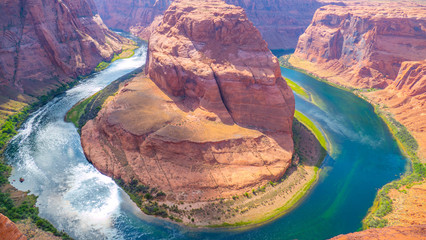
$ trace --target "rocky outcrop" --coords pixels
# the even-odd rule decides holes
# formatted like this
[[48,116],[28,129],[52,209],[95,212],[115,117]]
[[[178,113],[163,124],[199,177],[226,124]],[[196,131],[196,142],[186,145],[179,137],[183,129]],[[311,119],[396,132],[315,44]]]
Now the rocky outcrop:
[[268,49],[266,43],[253,25],[246,17],[243,9],[215,1],[195,8],[186,5],[184,1],[173,5],[166,11],[162,23],[150,37],[148,49],[149,53],[149,60],[146,66],[146,71],[154,82],[169,94],[184,98],[189,108],[196,108],[201,107],[218,115],[224,123],[236,123],[241,126],[290,133],[294,106],[293,94],[282,77],[278,61]]
[[[300,38],[294,55],[295,59],[289,60],[292,64],[308,70],[339,84],[356,88],[385,88],[396,78],[403,61],[419,61],[425,59],[426,53],[426,6],[414,3],[354,3],[348,2],[346,6],[327,5],[318,9],[311,24]],[[308,61],[298,63],[297,58]]]
[[260,34],[247,18],[242,9],[215,0],[197,1],[175,1],[165,13],[162,23],[150,37],[148,60],[146,71],[150,78],[140,75],[127,84],[100,112],[96,119],[88,122],[82,129],[82,145],[88,159],[102,172],[115,178],[121,178],[127,182],[133,179],[166,192],[169,200],[199,201],[242,194],[271,180],[279,179],[290,165],[293,151],[293,144],[291,130],[294,111],[294,98],[290,89],[282,78],[277,59],[272,55]]
[[[315,0],[280,0],[276,1],[266,0],[243,0],[225,0],[226,3],[235,5],[244,8],[248,17],[260,31],[264,39],[268,42],[269,48],[274,49],[295,49],[299,37],[310,23],[315,10],[323,4]],[[94,0],[101,15],[108,27],[125,30],[129,30],[144,39],[148,39],[149,35],[159,22],[154,21],[156,17],[161,16],[173,0],[159,0],[155,1],[147,0]]]
[[5,240],[26,240],[27,238],[26,236],[22,234],[13,222],[11,221],[5,216],[1,214],[0,215],[0,239]]
[[375,102],[380,104],[393,114],[396,120],[403,124],[413,135],[417,140],[419,146],[418,151],[422,159],[426,159],[426,75],[426,61],[411,61],[407,62],[402,62],[398,75],[395,80],[390,86],[383,90],[371,92],[365,94],[368,98]]
[[356,88],[377,88],[385,89],[363,94],[369,98],[373,103],[385,106],[387,111],[391,112],[397,120],[407,127],[416,139],[419,145],[419,154],[425,158],[426,154],[426,141],[425,134],[426,126],[425,113],[426,95],[425,82],[426,30],[426,6],[411,2],[398,3],[384,2],[375,4],[370,2],[366,3],[346,2],[348,6],[324,6],[317,10],[312,23],[300,38],[296,51],[289,61],[292,65],[304,69],[330,81],[344,86]]
[[377,229],[371,229],[363,231],[344,235],[340,235],[331,239],[332,240],[368,240],[372,239],[379,240],[386,240],[390,239],[395,240],[426,240],[426,225],[417,225],[419,226],[401,227],[403,226],[395,227],[389,227]]
[[44,94],[82,75],[90,74],[101,60],[110,60],[114,53],[120,52],[122,42],[127,40],[110,31],[103,23],[92,0],[81,0],[43,1],[39,0],[29,1],[12,1],[2,0],[0,4],[0,91],[2,95],[17,100],[22,100],[21,94],[37,97]]

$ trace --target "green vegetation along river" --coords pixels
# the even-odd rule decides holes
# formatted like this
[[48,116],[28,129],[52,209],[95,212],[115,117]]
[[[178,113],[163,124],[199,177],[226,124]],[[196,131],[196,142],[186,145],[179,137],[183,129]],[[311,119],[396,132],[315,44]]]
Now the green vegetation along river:
[[[7,160],[14,168],[10,180],[19,190],[29,190],[38,196],[37,205],[40,210],[40,216],[49,220],[56,227],[76,239],[240,239],[325,239],[343,233],[353,232],[361,228],[361,222],[373,202],[377,189],[397,178],[405,171],[406,161],[383,121],[374,113],[374,109],[368,103],[348,92],[338,89],[293,70],[283,69],[283,75],[296,83],[309,92],[315,105],[296,95],[296,109],[314,121],[328,136],[331,153],[322,164],[318,183],[302,201],[289,213],[273,221],[255,228],[242,230],[218,229],[192,229],[144,215],[123,191],[109,178],[101,174],[88,163],[82,151],[79,136],[74,125],[63,121],[66,112],[77,102],[90,96],[104,87],[114,80],[142,66],[145,60],[146,46],[141,46],[132,58],[114,61],[111,66],[57,97],[29,117],[7,149],[6,154]],[[26,180],[22,183],[18,182],[20,177]]]

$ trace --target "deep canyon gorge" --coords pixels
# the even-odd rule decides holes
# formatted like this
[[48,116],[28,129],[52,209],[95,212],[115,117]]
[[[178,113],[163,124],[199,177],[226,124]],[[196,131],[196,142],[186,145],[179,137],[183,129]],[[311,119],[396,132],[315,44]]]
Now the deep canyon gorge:
[[[262,1],[206,0],[142,0],[12,1],[2,0],[0,6],[2,31],[0,37],[0,88],[1,164],[0,238],[9,239],[142,239],[267,239],[329,239],[374,239],[425,239],[426,115],[426,5],[421,1],[292,0]],[[344,235],[364,228],[369,230]],[[226,227],[242,229],[235,232]]]

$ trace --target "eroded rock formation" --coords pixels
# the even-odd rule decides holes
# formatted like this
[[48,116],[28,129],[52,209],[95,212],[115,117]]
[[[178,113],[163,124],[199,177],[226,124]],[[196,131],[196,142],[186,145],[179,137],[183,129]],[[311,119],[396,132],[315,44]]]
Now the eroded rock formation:
[[417,140],[419,146],[418,151],[422,159],[426,159],[426,76],[426,61],[410,61],[402,63],[399,73],[394,82],[390,86],[383,90],[366,93],[367,97],[375,102],[385,106],[394,115],[395,119],[408,128],[408,129]]
[[[240,6],[245,9],[248,17],[260,31],[263,37],[268,43],[270,49],[295,49],[298,38],[310,23],[315,10],[323,4],[315,0],[281,0],[277,1],[265,0],[225,0],[226,3]],[[162,15],[173,0],[94,0],[101,15],[108,27],[131,31],[144,39],[148,39],[152,29],[158,26],[159,21],[154,21],[156,17]]]
[[13,222],[11,221],[5,216],[1,214],[0,215],[0,239],[5,240],[26,240],[27,238],[26,236],[22,234]]
[[340,235],[331,239],[332,240],[368,240],[372,239],[379,240],[386,240],[390,239],[395,240],[426,240],[426,225],[418,225],[416,226],[404,227],[400,226],[396,227],[389,227],[377,229],[371,229],[363,231],[344,235]]
[[175,1],[166,12],[162,23],[150,37],[149,46],[149,61],[145,69],[150,79],[141,74],[123,87],[119,92],[100,112],[96,119],[88,122],[82,129],[82,143],[85,153],[94,166],[107,175],[129,181],[133,178],[152,187],[156,187],[166,192],[169,200],[200,201],[238,195],[282,176],[291,163],[293,148],[291,129],[294,110],[294,98],[290,89],[282,78],[277,60],[268,49],[259,32],[247,18],[243,9],[216,0],[204,1],[183,1]]
[[306,69],[339,84],[356,88],[383,88],[390,84],[397,76],[402,62],[407,61],[417,61],[424,60],[426,55],[426,6],[414,3],[353,3],[347,2],[348,6],[340,6],[330,5],[319,8],[315,14],[312,23],[300,38],[294,56],[309,62],[298,63],[294,58],[291,63]]
[[165,13],[162,23],[151,36],[149,42],[149,61],[146,66],[147,74],[164,90],[174,96],[183,97],[190,107],[201,107],[216,113],[224,123],[236,123],[243,126],[290,133],[294,106],[292,94],[282,77],[278,61],[268,49],[259,32],[247,18],[243,9],[222,3],[218,1],[213,1],[195,8],[183,1],[172,5]]
[[419,3],[407,2],[401,3],[383,2],[379,3],[353,2],[346,2],[347,6],[325,6],[318,9],[311,24],[300,38],[295,54],[288,61],[295,66],[309,71],[332,82],[348,87],[359,88],[374,88],[385,89],[364,94],[375,104],[379,103],[392,113],[397,120],[406,126],[416,139],[419,145],[419,153],[425,160],[426,152],[426,143],[425,134],[426,128],[425,107],[426,103],[425,72],[426,44],[426,6]]
[[[125,39],[110,31],[103,23],[92,0],[81,0],[43,1],[39,0],[29,1],[13,1],[1,0],[0,5],[0,92],[2,96],[17,100],[25,100],[25,95],[40,96],[79,76],[88,74],[103,60],[108,60],[112,58],[113,54],[121,51],[121,44]],[[1,98],[1,103],[8,100]]]

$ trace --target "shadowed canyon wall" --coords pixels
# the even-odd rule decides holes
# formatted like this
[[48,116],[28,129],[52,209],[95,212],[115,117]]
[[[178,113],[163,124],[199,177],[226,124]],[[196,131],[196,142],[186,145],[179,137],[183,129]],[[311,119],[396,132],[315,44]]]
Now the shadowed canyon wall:
[[103,23],[97,12],[95,5],[92,0],[83,0],[43,1],[39,0],[29,1],[24,0],[19,1],[0,0],[0,94],[1,92],[0,103],[5,103],[11,99],[30,103],[32,97],[37,97],[57,88],[63,84],[71,81],[79,76],[88,74],[103,60],[108,60],[112,58],[113,54],[121,51],[121,44],[125,39],[110,31]]
[[[226,3],[235,5],[244,8],[248,17],[259,30],[271,49],[295,49],[298,38],[310,23],[313,15],[316,9],[324,4],[314,0],[280,0],[276,1],[266,0],[225,0]],[[149,35],[153,29],[152,22],[155,28],[160,20],[155,20],[156,17],[163,14],[172,1],[170,0],[95,0],[102,18],[109,27],[124,30],[129,30],[144,39],[148,39]]]

